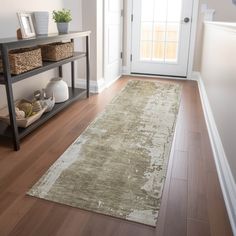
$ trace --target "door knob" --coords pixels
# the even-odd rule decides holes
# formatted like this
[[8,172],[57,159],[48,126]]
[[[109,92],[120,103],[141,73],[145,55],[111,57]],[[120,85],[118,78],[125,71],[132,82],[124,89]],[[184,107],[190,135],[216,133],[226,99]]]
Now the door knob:
[[185,17],[183,21],[185,22],[183,23],[187,23],[190,22],[190,18],[189,17]]

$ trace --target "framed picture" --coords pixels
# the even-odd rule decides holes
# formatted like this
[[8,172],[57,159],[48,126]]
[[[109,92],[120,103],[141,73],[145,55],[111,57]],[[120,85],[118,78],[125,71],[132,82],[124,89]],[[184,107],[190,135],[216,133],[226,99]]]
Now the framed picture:
[[32,14],[30,13],[21,12],[17,13],[17,15],[19,20],[20,26],[22,37],[23,38],[28,38],[36,36],[35,31],[32,19]]

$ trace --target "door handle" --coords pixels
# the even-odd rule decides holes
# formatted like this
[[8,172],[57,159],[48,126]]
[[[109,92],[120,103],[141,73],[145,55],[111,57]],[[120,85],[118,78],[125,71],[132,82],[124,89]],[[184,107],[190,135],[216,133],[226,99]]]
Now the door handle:
[[183,23],[189,23],[190,22],[190,18],[189,17],[185,17],[183,21]]

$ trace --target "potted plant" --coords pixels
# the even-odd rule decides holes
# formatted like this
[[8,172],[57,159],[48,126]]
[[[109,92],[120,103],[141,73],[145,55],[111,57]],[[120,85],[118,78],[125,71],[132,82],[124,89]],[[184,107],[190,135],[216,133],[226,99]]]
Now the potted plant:
[[54,20],[57,24],[58,32],[62,34],[64,34],[68,33],[69,26],[69,22],[72,20],[71,11],[67,9],[61,9],[63,10],[55,11],[54,9],[53,14],[53,18]]

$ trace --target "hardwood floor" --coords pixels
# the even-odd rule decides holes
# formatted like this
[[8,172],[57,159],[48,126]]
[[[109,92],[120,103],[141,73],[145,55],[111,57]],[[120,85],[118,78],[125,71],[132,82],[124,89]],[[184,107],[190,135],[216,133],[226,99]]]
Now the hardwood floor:
[[172,156],[170,160],[158,223],[156,228],[145,226],[141,224],[126,221],[74,208],[27,196],[25,194],[31,187],[36,182],[64,151],[81,133],[88,125],[104,108],[109,102],[125,85],[131,77],[124,77],[100,94],[91,96],[90,99],[84,99],[73,104],[23,140],[21,144],[21,151],[13,152],[8,142],[0,141],[0,236],[15,235],[28,236],[108,236],[186,236],[228,236],[232,234],[217,175],[203,114],[196,82],[190,81],[175,81],[183,85],[183,90]]

